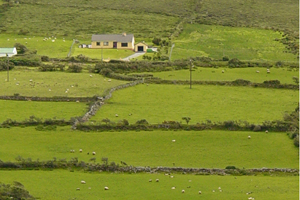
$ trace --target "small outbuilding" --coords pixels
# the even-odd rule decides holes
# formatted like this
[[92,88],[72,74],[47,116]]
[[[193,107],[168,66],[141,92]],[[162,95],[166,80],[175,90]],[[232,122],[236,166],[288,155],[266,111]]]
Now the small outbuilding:
[[137,52],[146,52],[148,48],[148,45],[144,42],[138,42],[140,43],[136,43],[134,47],[134,51]]
[[11,48],[0,48],[0,57],[6,57],[8,54],[8,57],[13,57],[11,56],[17,55],[17,51],[15,47]]

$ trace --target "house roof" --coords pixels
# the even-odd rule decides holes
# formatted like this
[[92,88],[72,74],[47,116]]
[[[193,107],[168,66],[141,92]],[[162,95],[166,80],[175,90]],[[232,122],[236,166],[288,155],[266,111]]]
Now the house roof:
[[14,54],[15,52],[15,47],[13,48],[0,48],[0,53],[2,54],[6,54],[6,53],[10,54]]
[[92,35],[92,41],[108,41],[125,42],[132,42],[132,40],[134,36],[133,34],[98,34],[96,35]]

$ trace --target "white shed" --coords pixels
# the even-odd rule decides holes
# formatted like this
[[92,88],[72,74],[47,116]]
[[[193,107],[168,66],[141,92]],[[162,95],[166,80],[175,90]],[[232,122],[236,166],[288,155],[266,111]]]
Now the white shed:
[[11,56],[17,55],[17,51],[15,47],[11,48],[0,48],[0,57],[6,57],[8,54],[8,57],[13,57]]

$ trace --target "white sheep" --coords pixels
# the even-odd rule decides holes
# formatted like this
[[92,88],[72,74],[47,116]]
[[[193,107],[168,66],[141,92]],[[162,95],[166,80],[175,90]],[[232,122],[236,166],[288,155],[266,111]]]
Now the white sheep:
[[118,114],[115,114],[115,117],[118,117]]
[[221,187],[218,187],[219,190],[221,190]]
[[215,192],[215,190],[212,190],[212,192]]
[[51,89],[47,90],[50,91],[51,91]]
[[222,74],[223,73],[226,71],[222,70]]
[[182,193],[185,193],[185,190],[182,190]]
[[265,133],[268,133],[268,130],[266,130]]
[[108,79],[108,82],[111,82],[111,79]]
[[104,190],[108,190],[110,189],[106,186],[105,188],[104,186]]
[[159,179],[156,179],[156,182],[159,182]]
[[260,73],[261,72],[257,70],[256,73]]
[[82,153],[82,149],[79,149],[79,152]]
[[85,184],[87,183],[83,180],[82,179],[81,184]]
[[92,152],[93,155],[96,155],[96,152]]
[[76,188],[77,191],[81,190],[79,189],[81,188]]
[[172,140],[172,142],[176,142],[176,140]]
[[173,190],[176,188],[174,187],[170,188]]
[[251,139],[251,136],[249,134],[248,139]]
[[88,75],[91,77],[92,79],[92,75]]
[[149,179],[149,182],[152,182],[152,179]]
[[173,178],[175,176],[170,176],[170,178]]
[[197,193],[202,194],[202,192],[200,191]]
[[267,73],[270,73],[270,71],[271,70],[267,69]]

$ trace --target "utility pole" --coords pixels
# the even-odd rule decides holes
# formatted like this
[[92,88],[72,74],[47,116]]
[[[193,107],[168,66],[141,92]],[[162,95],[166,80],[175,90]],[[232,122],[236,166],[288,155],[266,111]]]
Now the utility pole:
[[101,62],[103,62],[103,47],[101,47]]
[[190,89],[192,89],[192,71],[195,71],[193,69],[194,65],[193,64],[192,59],[190,59]]
[[171,49],[169,59],[169,63],[171,60],[171,58],[172,50],[175,46],[174,42],[171,47]]
[[7,82],[9,82],[9,58],[8,54],[6,54],[7,58]]

